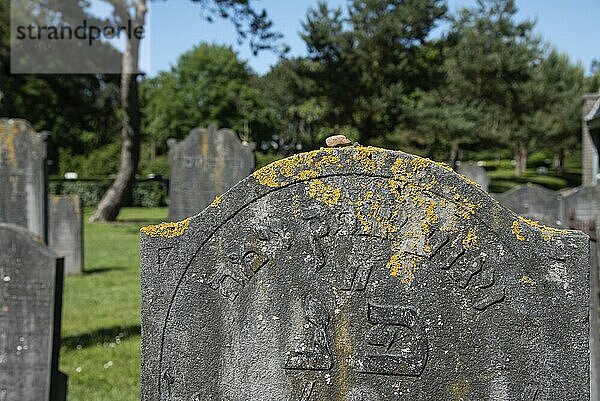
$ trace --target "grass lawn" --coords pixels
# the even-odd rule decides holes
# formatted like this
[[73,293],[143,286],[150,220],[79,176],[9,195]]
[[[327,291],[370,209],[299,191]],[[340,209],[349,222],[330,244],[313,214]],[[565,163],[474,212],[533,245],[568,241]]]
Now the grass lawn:
[[93,210],[87,210],[84,232],[85,260],[85,273],[80,276],[66,276],[64,290],[60,368],[68,377],[68,401],[139,401],[140,324],[139,247],[139,228],[144,225],[158,223],[166,220],[167,208],[124,208],[121,213],[118,222],[113,224],[87,223],[87,218]]

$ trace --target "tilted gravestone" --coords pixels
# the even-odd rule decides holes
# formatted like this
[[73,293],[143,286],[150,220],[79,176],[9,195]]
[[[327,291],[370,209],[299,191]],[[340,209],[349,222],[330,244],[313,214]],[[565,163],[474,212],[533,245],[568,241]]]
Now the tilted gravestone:
[[59,255],[64,257],[64,269],[66,274],[81,274],[83,267],[83,231],[82,202],[78,195],[68,195],[62,196],[54,195],[49,197],[49,245],[52,250]]
[[25,228],[11,224],[0,223],[0,399],[5,400],[34,401],[43,400],[60,401],[65,400],[66,388],[66,377],[58,371],[62,293],[63,268],[62,260],[47,248],[38,237],[34,237]]
[[196,128],[182,141],[177,143],[173,140],[169,140],[169,152],[168,156],[170,171],[169,200],[169,220],[173,221],[182,219],[196,214],[208,206],[216,196],[223,193],[251,173],[255,166],[254,149],[255,145],[241,142],[236,133],[227,129],[218,130],[216,126],[212,125],[208,129]]
[[494,194],[494,198],[498,200],[502,205],[520,215],[553,227],[563,227],[565,222],[561,220],[561,205],[559,196],[556,192],[536,184],[528,183],[526,184],[517,186],[501,194]]
[[36,133],[26,121],[13,119],[0,119],[0,221],[20,225],[42,238],[47,239],[47,186],[46,163],[46,133]]
[[485,191],[489,191],[489,186],[490,180],[485,169],[472,162],[462,162],[456,169],[457,173],[462,175],[466,177],[477,184]]
[[367,147],[347,147],[300,154],[264,167],[231,189],[197,216],[178,222],[146,227],[141,229],[142,329],[142,400],[222,400],[301,401],[352,400],[584,400],[589,398],[588,291],[589,256],[587,236],[581,233],[549,228],[519,217],[443,165],[403,153]]

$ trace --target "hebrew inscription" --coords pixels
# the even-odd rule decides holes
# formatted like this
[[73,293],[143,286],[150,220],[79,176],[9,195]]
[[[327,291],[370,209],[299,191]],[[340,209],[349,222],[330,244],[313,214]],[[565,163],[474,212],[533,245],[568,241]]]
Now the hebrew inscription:
[[375,350],[364,355],[360,364],[362,373],[401,376],[420,376],[426,364],[428,355],[428,346],[427,337],[423,327],[419,321],[417,311],[411,308],[393,305],[380,305],[368,304],[368,321],[375,326],[368,331],[365,342]]
[[404,153],[357,146],[304,153],[264,167],[232,188],[216,204],[190,219],[182,232],[174,236],[167,225],[142,228],[142,401],[211,399],[220,401],[439,400],[568,400],[588,397],[588,244],[585,235],[546,227],[510,213],[479,188],[443,165]]

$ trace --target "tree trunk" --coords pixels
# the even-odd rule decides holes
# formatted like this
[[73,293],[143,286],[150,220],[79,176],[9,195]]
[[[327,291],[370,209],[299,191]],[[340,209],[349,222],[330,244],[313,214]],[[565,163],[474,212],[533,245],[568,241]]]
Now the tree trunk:
[[565,160],[565,150],[564,148],[560,148],[558,152],[555,156],[556,159],[555,166],[554,166],[556,170],[557,174],[562,176],[564,172]]
[[526,147],[522,145],[519,145],[516,151],[515,158],[515,176],[521,176],[525,172],[527,165],[528,151]]
[[453,141],[452,143],[449,160],[448,162],[449,166],[455,169],[459,156],[460,149],[460,145],[458,141]]
[[[141,132],[141,117],[137,78],[139,59],[139,54],[141,41],[134,36],[128,39],[122,58],[121,91],[122,116],[122,141],[120,165],[116,179],[101,200],[95,213],[90,217],[90,221],[114,221],[117,217],[120,210],[131,196],[140,155]],[[147,9],[146,0],[136,0],[135,7],[134,28],[144,26]],[[130,18],[127,10],[121,10],[120,15],[123,20]]]

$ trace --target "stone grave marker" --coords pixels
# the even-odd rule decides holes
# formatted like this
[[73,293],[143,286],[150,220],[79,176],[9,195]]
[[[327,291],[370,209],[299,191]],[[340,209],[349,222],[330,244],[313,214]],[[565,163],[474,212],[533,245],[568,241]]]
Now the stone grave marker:
[[242,143],[236,133],[228,129],[218,129],[213,125],[207,129],[195,128],[182,142],[169,141],[169,152],[168,156],[170,169],[169,202],[169,220],[174,222],[196,214],[208,206],[219,195],[223,193],[251,173],[255,165],[254,151],[255,145]]
[[82,202],[78,195],[68,195],[62,196],[54,195],[49,197],[49,247],[57,254],[64,257],[64,266],[65,274],[81,274],[83,269],[83,235]]
[[594,236],[596,222],[600,217],[600,186],[588,186],[586,187],[578,187],[562,193],[561,198],[562,203],[561,208],[561,218],[572,228],[580,229]]
[[23,227],[12,224],[0,223],[0,393],[0,399],[5,400],[33,401],[44,400],[65,400],[66,388],[66,376],[58,371],[58,361],[59,353],[63,271],[62,258],[59,258],[43,244],[40,238],[34,236]]
[[490,180],[484,167],[482,167],[471,161],[467,162],[463,162],[457,167],[456,172],[466,177],[476,183],[485,191],[489,191],[489,186]]
[[498,200],[502,205],[518,214],[535,221],[554,227],[563,227],[564,223],[561,219],[561,206],[559,194],[551,190],[536,184],[528,183],[526,184],[517,186],[501,194],[494,194],[494,198]]
[[25,227],[30,231],[47,240],[47,185],[46,162],[46,134],[35,132],[27,121],[15,119],[0,119],[0,222],[13,223]]
[[198,215],[179,222],[146,227],[141,229],[142,329],[142,401],[175,400],[214,401],[439,400],[584,400],[589,398],[588,239],[583,233],[546,227],[520,218],[444,165],[404,153],[367,147],[356,146],[303,153],[274,163],[255,172]]

